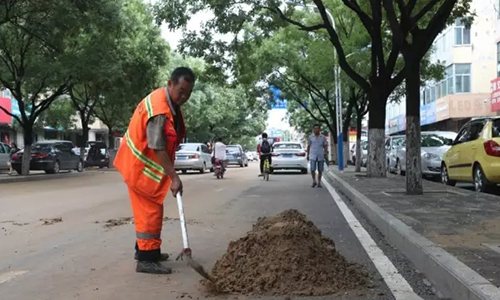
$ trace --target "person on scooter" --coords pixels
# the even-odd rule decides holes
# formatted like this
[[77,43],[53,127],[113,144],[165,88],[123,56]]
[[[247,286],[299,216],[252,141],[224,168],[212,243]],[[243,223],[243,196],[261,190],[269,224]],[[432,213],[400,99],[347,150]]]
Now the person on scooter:
[[259,177],[262,177],[264,172],[264,160],[268,159],[269,165],[270,166],[271,166],[272,158],[271,159],[272,145],[271,143],[268,139],[268,134],[263,132],[262,137],[262,138],[257,148],[257,152],[259,153],[260,161],[260,172]]
[[[214,163],[215,163],[217,163],[217,160],[219,160],[221,164],[222,168],[222,172],[225,172],[225,168],[224,164],[226,160],[226,145],[222,142],[222,138],[219,137],[214,145],[214,156],[213,154],[214,159]],[[214,166],[215,167],[216,165],[214,164]]]

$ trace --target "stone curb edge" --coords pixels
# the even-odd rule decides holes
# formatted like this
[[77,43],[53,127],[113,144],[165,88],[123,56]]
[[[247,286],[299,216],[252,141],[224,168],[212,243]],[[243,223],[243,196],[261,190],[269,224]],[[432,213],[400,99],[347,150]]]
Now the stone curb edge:
[[99,172],[90,171],[86,171],[81,173],[72,173],[70,174],[66,173],[45,175],[45,174],[25,176],[18,176],[10,178],[0,179],[0,185],[14,183],[15,183],[42,181],[67,178],[84,177],[99,174],[101,173]]
[[340,191],[352,201],[362,212],[381,232],[389,243],[403,253],[414,265],[419,271],[423,273],[432,284],[447,297],[458,300],[500,300],[500,289],[443,249],[416,232],[404,223],[384,210],[364,195],[355,189],[331,171],[326,170],[325,174]]

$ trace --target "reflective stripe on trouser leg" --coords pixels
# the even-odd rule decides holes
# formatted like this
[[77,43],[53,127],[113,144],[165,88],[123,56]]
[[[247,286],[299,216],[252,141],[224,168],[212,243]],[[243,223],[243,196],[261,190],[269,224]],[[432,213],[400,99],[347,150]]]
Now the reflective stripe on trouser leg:
[[163,205],[159,204],[155,201],[150,200],[137,193],[132,189],[129,188],[129,193],[134,217],[136,233],[136,239],[138,250],[138,259],[144,261],[158,261],[161,256],[160,248],[161,244],[161,232],[163,220]]

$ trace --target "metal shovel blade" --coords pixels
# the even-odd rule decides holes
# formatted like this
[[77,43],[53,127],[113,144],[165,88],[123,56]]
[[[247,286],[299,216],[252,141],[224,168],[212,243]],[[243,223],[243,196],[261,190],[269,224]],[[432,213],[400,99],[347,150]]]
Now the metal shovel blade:
[[184,248],[177,257],[176,260],[182,259],[185,257],[189,266],[193,269],[199,274],[206,279],[210,281],[213,281],[213,279],[205,270],[202,265],[192,258],[192,252],[190,248]]

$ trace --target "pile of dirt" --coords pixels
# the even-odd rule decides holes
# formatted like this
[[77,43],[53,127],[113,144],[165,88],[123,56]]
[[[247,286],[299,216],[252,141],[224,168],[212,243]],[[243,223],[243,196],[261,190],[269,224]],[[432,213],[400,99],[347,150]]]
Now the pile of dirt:
[[42,225],[52,225],[56,223],[63,222],[62,217],[57,218],[43,219],[40,219],[41,223],[42,221]]
[[214,283],[204,281],[214,292],[249,295],[276,295],[315,296],[336,294],[341,291],[357,290],[365,288],[370,282],[369,276],[360,265],[348,262],[345,258],[336,251],[334,243],[331,239],[322,236],[321,231],[298,210],[287,210],[273,217],[267,217],[259,218],[251,231],[244,237],[230,243],[226,254],[217,261],[211,273]]

